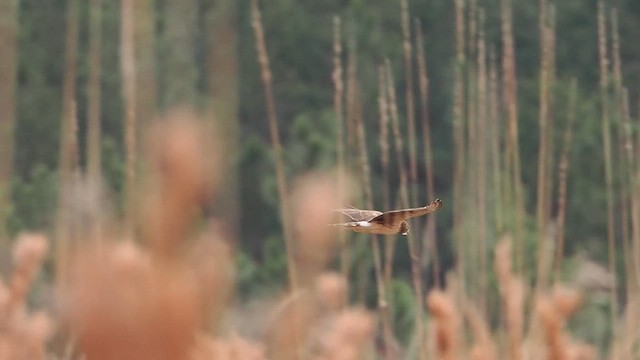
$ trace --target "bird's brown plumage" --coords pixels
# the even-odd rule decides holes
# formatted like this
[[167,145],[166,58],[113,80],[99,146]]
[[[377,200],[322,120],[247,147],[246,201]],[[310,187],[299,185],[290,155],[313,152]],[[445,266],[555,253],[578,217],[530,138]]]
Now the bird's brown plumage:
[[350,218],[351,222],[335,224],[331,225],[346,227],[354,231],[359,232],[382,234],[394,234],[401,233],[405,236],[408,232],[408,225],[405,219],[424,215],[439,210],[442,206],[442,201],[437,199],[430,204],[423,207],[395,210],[383,212],[372,210],[364,210],[353,208],[338,209],[337,211]]

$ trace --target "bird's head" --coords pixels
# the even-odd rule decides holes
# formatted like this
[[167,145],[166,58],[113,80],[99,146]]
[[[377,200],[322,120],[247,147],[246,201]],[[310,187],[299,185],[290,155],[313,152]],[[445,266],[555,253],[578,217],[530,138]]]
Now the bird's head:
[[407,222],[406,221],[402,221],[402,222],[400,225],[400,234],[404,235],[404,236],[408,235],[409,231],[409,226]]

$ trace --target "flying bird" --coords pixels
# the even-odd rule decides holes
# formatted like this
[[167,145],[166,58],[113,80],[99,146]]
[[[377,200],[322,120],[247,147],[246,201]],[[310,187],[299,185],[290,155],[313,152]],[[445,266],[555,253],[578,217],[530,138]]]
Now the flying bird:
[[442,202],[439,198],[428,205],[423,207],[396,210],[383,212],[372,210],[362,210],[354,208],[339,209],[335,210],[352,219],[351,222],[331,224],[329,225],[348,228],[356,232],[391,235],[399,233],[406,236],[409,232],[409,226],[406,219],[431,213],[439,210],[442,206]]

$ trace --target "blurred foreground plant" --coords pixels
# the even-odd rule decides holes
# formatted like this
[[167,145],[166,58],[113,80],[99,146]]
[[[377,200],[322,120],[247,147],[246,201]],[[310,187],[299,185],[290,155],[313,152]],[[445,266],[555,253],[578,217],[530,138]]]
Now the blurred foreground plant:
[[193,113],[181,111],[172,113],[151,134],[147,158],[149,172],[139,198],[139,223],[132,230],[115,224],[100,238],[91,238],[74,254],[67,302],[72,332],[78,336],[78,354],[91,359],[291,359],[305,358],[328,359],[358,359],[370,346],[375,327],[373,317],[363,309],[346,309],[348,285],[344,277],[324,271],[337,249],[336,236],[328,226],[332,209],[340,205],[333,175],[316,175],[301,179],[294,190],[291,205],[298,215],[295,230],[296,238],[294,259],[299,270],[300,285],[269,308],[264,323],[253,325],[264,328],[260,337],[251,339],[241,337],[239,328],[230,320],[233,288],[235,283],[233,241],[225,236],[224,225],[212,219],[202,224],[202,208],[215,198],[218,175],[223,173],[215,159],[220,153],[209,147],[216,142],[206,138],[205,128]]

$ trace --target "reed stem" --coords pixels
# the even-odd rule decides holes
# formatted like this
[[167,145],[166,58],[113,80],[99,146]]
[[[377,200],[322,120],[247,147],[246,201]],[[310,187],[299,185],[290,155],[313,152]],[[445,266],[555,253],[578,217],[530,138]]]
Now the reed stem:
[[258,60],[261,70],[261,76],[265,92],[270,135],[276,164],[276,172],[280,205],[280,212],[287,255],[287,259],[290,287],[293,292],[298,288],[297,270],[294,255],[292,232],[289,215],[289,208],[290,204],[288,198],[286,174],[277,120],[276,108],[272,84],[272,74],[270,68],[260,11],[258,7],[257,0],[252,0],[251,4],[252,8],[252,24],[256,40],[256,47],[258,55]]

